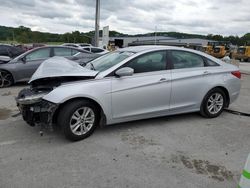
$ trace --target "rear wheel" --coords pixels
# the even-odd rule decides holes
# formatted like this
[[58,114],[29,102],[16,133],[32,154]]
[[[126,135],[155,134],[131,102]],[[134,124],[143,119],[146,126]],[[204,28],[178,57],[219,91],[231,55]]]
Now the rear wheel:
[[11,86],[13,83],[13,78],[12,76],[9,72],[5,71],[1,71],[0,69],[0,88],[7,87]]
[[216,88],[208,92],[206,96],[204,98],[202,103],[200,112],[202,116],[209,118],[214,118],[220,115],[222,112],[226,104],[226,98],[225,94],[222,89]]
[[61,126],[63,131],[66,138],[73,141],[76,141],[84,139],[91,135],[94,131],[98,124],[99,116],[99,111],[94,104],[86,100],[77,100],[65,105],[61,110],[58,116],[58,124]]

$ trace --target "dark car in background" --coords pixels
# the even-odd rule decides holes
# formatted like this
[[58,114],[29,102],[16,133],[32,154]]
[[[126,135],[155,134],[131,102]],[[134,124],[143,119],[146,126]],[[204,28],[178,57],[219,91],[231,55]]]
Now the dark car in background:
[[[25,52],[26,51],[22,49],[22,48],[6,44],[0,44],[0,56],[5,56],[10,58],[7,60],[10,60],[16,57]],[[0,63],[4,62],[8,59],[6,57],[6,60],[0,60]]]
[[0,64],[0,88],[3,87],[7,87],[13,84],[13,83],[20,82],[28,81],[32,75],[43,61],[54,56],[66,57],[66,58],[74,61],[84,66],[88,62],[100,56],[100,55],[96,54],[77,48],[65,46],[45,46],[43,47],[37,48],[26,52],[20,55],[7,63],[4,63]]

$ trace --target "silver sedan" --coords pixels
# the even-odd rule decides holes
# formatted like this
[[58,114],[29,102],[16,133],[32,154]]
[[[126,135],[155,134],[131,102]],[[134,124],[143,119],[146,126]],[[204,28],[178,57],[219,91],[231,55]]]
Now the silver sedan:
[[[17,98],[17,102],[25,121],[30,125],[43,124],[51,125],[54,124],[61,126],[66,137],[71,140],[80,140],[90,136],[98,125],[105,125],[141,119],[185,113],[194,112],[200,112],[201,115],[208,118],[214,118],[218,116],[222,113],[223,109],[228,107],[238,97],[240,90],[240,82],[241,74],[236,66],[225,63],[213,57],[201,52],[177,47],[157,46],[143,46],[139,47],[132,47],[121,49],[96,59],[91,62],[84,68],[71,61],[64,59],[52,59],[48,62],[43,63],[32,77],[30,81],[32,89],[21,91]],[[61,66],[57,66],[59,61]]]

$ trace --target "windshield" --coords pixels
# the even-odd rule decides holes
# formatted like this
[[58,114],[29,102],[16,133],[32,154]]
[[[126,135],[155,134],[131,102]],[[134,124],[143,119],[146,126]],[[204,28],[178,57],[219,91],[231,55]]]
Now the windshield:
[[86,68],[91,69],[95,69],[93,70],[99,71],[101,72],[106,70],[117,64],[134,54],[133,52],[119,51],[114,51],[116,52],[109,53],[99,58],[92,61],[86,65]]
[[217,48],[214,48],[214,53],[219,53],[220,52],[220,48],[219,47],[215,47]]
[[244,54],[246,49],[247,48],[238,48],[238,53],[240,54]]

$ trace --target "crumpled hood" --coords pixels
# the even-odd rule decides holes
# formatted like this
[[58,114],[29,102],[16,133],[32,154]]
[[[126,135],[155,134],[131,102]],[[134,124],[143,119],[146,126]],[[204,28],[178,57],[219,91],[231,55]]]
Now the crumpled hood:
[[77,63],[73,61],[67,59],[63,57],[59,57],[55,56],[46,60],[40,65],[36,71],[32,76],[29,82],[30,83],[36,80],[44,78],[63,77],[75,77],[73,76],[80,77],[95,77],[98,73],[98,71],[90,70],[86,68],[83,67]]

